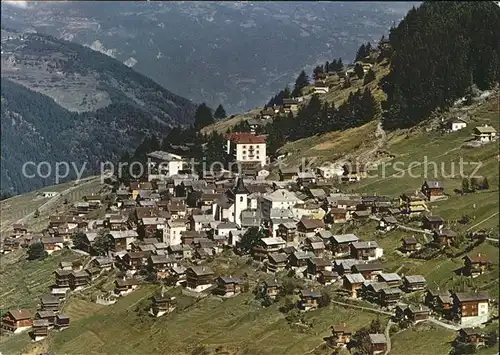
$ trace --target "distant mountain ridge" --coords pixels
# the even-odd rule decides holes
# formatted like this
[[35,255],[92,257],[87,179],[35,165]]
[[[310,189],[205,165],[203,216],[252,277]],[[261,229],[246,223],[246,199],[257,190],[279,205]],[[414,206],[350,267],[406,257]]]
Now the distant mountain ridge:
[[40,2],[30,2],[22,9],[2,3],[2,23],[6,26],[43,33],[84,45],[113,57],[156,81],[164,87],[197,102],[205,102],[213,108],[221,103],[230,114],[246,111],[264,104],[270,96],[294,80],[297,73],[304,69],[311,71],[316,64],[341,57],[346,61],[351,60],[360,44],[378,40],[394,22],[400,20],[416,2],[361,3],[357,2],[134,2],[62,2]]
[[53,165],[57,161],[88,163],[88,172],[95,172],[101,161],[118,158],[125,150],[132,149],[148,134],[166,135],[172,126],[188,125],[193,122],[195,106],[191,101],[174,94],[115,59],[77,44],[34,33],[22,33],[2,29],[2,73],[1,114],[2,142],[1,189],[19,193],[54,183],[53,177],[28,179],[22,175],[22,165],[27,161],[47,161]]

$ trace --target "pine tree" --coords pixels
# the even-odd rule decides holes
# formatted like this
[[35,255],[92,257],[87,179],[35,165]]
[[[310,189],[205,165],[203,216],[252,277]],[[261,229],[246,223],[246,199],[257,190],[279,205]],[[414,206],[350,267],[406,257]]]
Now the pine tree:
[[354,68],[354,70],[356,74],[359,79],[362,79],[364,75],[364,71],[363,66],[359,63],[357,63]]
[[157,151],[161,149],[160,143],[157,137],[153,134],[150,140],[150,148],[149,146],[150,151]]
[[376,78],[375,72],[370,68],[366,75],[365,74],[363,85],[366,85],[371,82],[375,80]]
[[294,89],[292,92],[292,97],[297,97],[302,96],[301,92],[303,88],[309,85],[309,80],[304,70],[299,74],[299,75],[296,80],[295,84]]
[[195,117],[194,126],[195,130],[199,130],[204,127],[214,123],[214,118],[213,118],[211,109],[204,103],[203,103],[198,106],[198,107],[195,113]]
[[328,73],[330,70],[330,65],[329,61],[326,61],[325,66],[324,64],[324,69],[325,73]]
[[468,193],[470,189],[469,182],[468,178],[463,178],[462,183],[462,193]]
[[478,179],[473,177],[473,178],[470,179],[470,188],[473,192],[480,188],[479,184]]
[[488,188],[489,190],[489,183],[487,177],[485,176],[482,181],[481,185],[481,189],[487,190]]
[[365,48],[365,44],[361,44],[361,45],[358,49],[357,54],[356,52],[355,62],[362,60],[365,56],[365,52],[366,52]]
[[226,112],[222,105],[223,104],[220,104],[215,111],[213,116],[215,120],[221,120],[226,118],[227,116]]

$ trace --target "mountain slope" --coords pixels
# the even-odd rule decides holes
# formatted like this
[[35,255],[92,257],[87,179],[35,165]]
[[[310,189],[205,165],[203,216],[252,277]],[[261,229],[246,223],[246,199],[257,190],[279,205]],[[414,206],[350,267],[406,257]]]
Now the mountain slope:
[[22,9],[2,3],[2,23],[10,27],[34,30],[85,45],[114,57],[155,80],[166,88],[198,102],[204,102],[215,108],[220,102],[231,113],[249,110],[267,101],[271,95],[295,79],[296,74],[302,69],[312,70],[315,64],[336,58],[352,58],[361,42],[378,40],[394,21],[399,21],[415,2],[383,3],[309,2],[123,2],[118,6],[113,2],[41,2],[30,2]]
[[[23,176],[22,167],[25,162],[32,161],[36,163],[47,161],[54,171],[55,162],[75,162],[79,168],[87,161],[86,173],[96,172],[100,161],[115,159],[126,150],[135,148],[146,135],[153,133],[161,135],[166,134],[172,126],[191,124],[195,107],[193,103],[166,90],[152,80],[145,77],[112,58],[79,45],[36,34],[23,34],[2,30],[2,102],[1,113],[2,143],[1,189],[17,193],[55,183],[53,175],[46,178],[27,178]],[[75,178],[74,174],[67,178]]]

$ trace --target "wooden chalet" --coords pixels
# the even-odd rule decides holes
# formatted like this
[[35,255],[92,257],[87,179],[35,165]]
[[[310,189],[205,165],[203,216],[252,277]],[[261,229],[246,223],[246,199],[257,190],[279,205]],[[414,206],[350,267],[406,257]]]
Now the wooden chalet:
[[400,197],[400,208],[402,212],[408,215],[413,216],[419,215],[428,210],[426,204],[427,198],[422,192],[417,190],[418,191],[412,191],[403,193]]
[[57,314],[59,315],[56,315],[54,326],[58,329],[60,330],[68,328],[70,324],[70,317],[66,315],[62,314]]
[[328,260],[323,258],[317,257],[314,257],[307,259],[307,273],[310,278],[315,279],[318,275],[321,272],[327,270],[331,270],[332,266],[332,263]]
[[434,231],[433,238],[433,243],[438,246],[440,247],[445,246],[450,246],[453,242],[457,236],[457,233],[449,229],[448,229],[443,228],[436,231]]
[[329,285],[334,282],[339,278],[338,272],[331,270],[322,270],[318,272],[317,277],[318,282],[324,285]]
[[436,200],[444,195],[444,188],[441,182],[439,181],[425,181],[422,186],[421,189],[422,192],[427,198],[430,201]]
[[408,275],[403,277],[403,282],[402,289],[406,291],[407,292],[412,292],[424,290],[426,287],[426,281],[423,275]]
[[384,334],[369,334],[369,338],[370,350],[371,354],[376,355],[385,353],[387,349],[387,340]]
[[405,253],[411,253],[419,250],[421,246],[420,245],[415,237],[411,236],[413,237],[402,238],[401,241],[401,251]]
[[325,339],[328,345],[333,348],[339,348],[346,347],[350,343],[353,332],[344,322],[343,324],[331,325],[331,331],[332,335]]
[[351,297],[353,298],[357,298],[358,296],[358,290],[360,290],[365,282],[366,281],[362,275],[363,274],[345,274],[343,277],[343,287],[348,291],[349,291]]
[[69,270],[63,270],[59,269],[54,271],[55,279],[55,286],[61,288],[69,288],[70,286],[70,280],[69,282],[70,277],[69,275],[73,272]]
[[453,305],[453,311],[455,318],[459,320],[462,326],[469,327],[482,324],[488,321],[490,296],[485,290],[480,292],[472,292],[452,293]]
[[352,234],[344,234],[342,235],[333,235],[330,240],[330,248],[334,256],[338,257],[348,255],[350,254],[350,247],[351,243],[360,241],[356,235]]
[[152,305],[150,309],[150,314],[155,317],[159,317],[167,313],[172,312],[175,308],[175,297],[154,296],[150,299],[152,300]]
[[268,296],[273,299],[277,297],[281,290],[282,286],[282,282],[276,279],[272,279],[264,281],[263,286],[264,293]]
[[125,266],[130,270],[137,270],[141,267],[146,265],[149,257],[151,253],[148,251],[138,251],[134,252],[128,252],[123,256],[122,260]]
[[360,241],[356,242],[352,242],[350,245],[350,253],[352,258],[360,260],[368,260],[368,261],[377,259],[381,256],[376,251],[380,249],[377,242],[373,241],[366,241],[361,242]]
[[336,224],[346,223],[348,219],[348,213],[347,209],[343,208],[334,207],[330,208],[325,216],[325,220],[327,223],[331,223]]
[[12,310],[5,313],[2,317],[2,329],[7,332],[19,333],[28,329],[32,327],[32,316],[30,311],[26,309],[15,309],[17,310]]
[[463,273],[469,276],[476,277],[488,271],[491,264],[491,262],[485,255],[480,253],[475,253],[477,254],[467,255],[463,258],[464,262]]
[[288,255],[285,253],[279,252],[281,253],[272,253],[268,255],[268,259],[266,264],[266,268],[268,272],[274,273],[277,272],[284,271],[287,266],[288,262]]
[[40,310],[35,313],[35,319],[43,319],[48,321],[49,325],[49,326],[53,326],[55,321],[56,315],[57,314],[53,311],[46,311]]
[[403,293],[399,288],[393,287],[388,287],[390,288],[385,288],[381,290],[380,291],[380,301],[381,305],[388,307],[389,307],[393,306],[399,302]]
[[31,335],[34,341],[38,341],[43,339],[48,336],[48,333],[49,323],[47,319],[36,319],[32,321],[32,326]]
[[69,275],[69,285],[72,290],[74,290],[85,286],[89,284],[91,278],[88,272],[86,271],[72,271]]
[[321,297],[321,293],[317,291],[311,290],[301,290],[299,296],[300,296],[299,307],[301,309],[305,311],[313,310],[318,308],[318,301]]
[[46,311],[59,312],[60,302],[59,298],[52,295],[45,295],[41,297],[40,296],[39,309],[43,311]]
[[277,237],[269,237],[267,238],[261,238],[257,245],[253,248],[252,253],[253,257],[257,260],[263,261],[268,258],[268,254],[278,252],[286,246],[286,241],[281,238]]
[[410,321],[415,324],[424,321],[428,319],[430,314],[430,309],[426,306],[422,305],[416,306],[411,305],[406,308],[405,312],[406,318]]
[[462,342],[468,344],[474,344],[477,346],[476,347],[485,345],[486,337],[484,331],[478,328],[463,328],[458,331],[458,335],[457,339]]
[[119,279],[115,280],[115,286],[114,293],[123,296],[133,291],[139,287],[140,281],[134,278],[121,278],[123,279]]
[[400,287],[402,284],[402,278],[396,273],[380,273],[377,277],[379,282],[386,282],[389,286],[390,287]]
[[210,267],[206,266],[192,266],[186,270],[186,284],[187,288],[193,291],[197,292],[201,292],[213,286],[215,276],[213,271]]
[[366,280],[376,281],[378,277],[382,272],[384,268],[383,264],[376,262],[372,262],[374,263],[366,263],[356,264],[351,267],[352,273],[357,273],[361,274],[364,278]]
[[288,243],[296,243],[298,242],[298,238],[297,227],[296,223],[289,222],[285,222],[278,225],[277,236],[281,238],[287,242]]
[[435,230],[439,230],[444,224],[444,220],[440,216],[424,215],[423,220],[423,228],[426,229],[434,231]]
[[230,277],[220,276],[216,280],[217,287],[214,291],[215,294],[225,297],[229,297],[234,296],[240,293],[241,291],[242,282],[240,278],[229,276]]

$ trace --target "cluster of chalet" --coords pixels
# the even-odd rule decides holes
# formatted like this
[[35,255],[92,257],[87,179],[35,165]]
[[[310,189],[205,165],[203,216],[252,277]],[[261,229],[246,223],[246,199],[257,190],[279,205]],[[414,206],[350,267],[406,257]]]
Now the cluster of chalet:
[[69,327],[70,322],[70,318],[66,315],[60,313],[61,299],[50,294],[40,297],[37,312],[33,315],[31,311],[27,309],[16,309],[6,312],[2,317],[2,327],[3,331],[11,333],[17,333],[29,331],[29,334],[34,341],[38,341],[43,339],[48,336],[49,329],[63,330]]
[[[331,326],[331,335],[325,338],[324,339],[327,345],[334,349],[339,349],[347,347],[351,341],[354,331],[345,323],[341,324],[336,324]],[[387,349],[387,340],[384,334],[368,334],[369,349],[370,353],[375,355],[380,354],[384,354]]]
[[430,289],[426,291],[424,302],[426,306],[434,312],[438,314],[444,319],[457,321],[462,327],[473,327],[488,322],[490,297],[487,291],[465,292],[450,292],[446,290],[442,290],[438,289],[434,290]]

